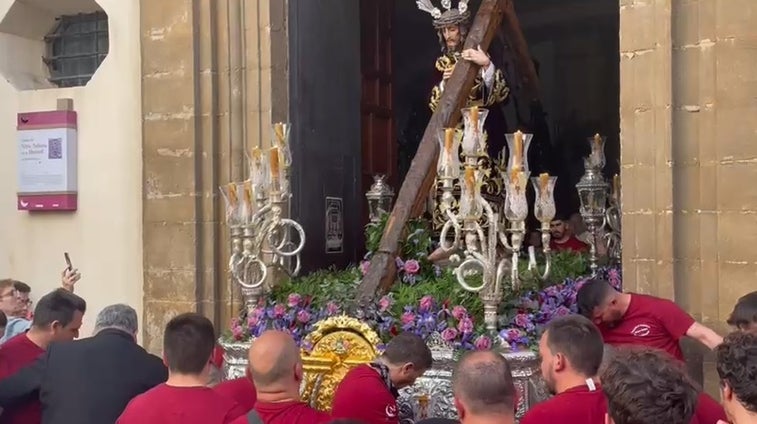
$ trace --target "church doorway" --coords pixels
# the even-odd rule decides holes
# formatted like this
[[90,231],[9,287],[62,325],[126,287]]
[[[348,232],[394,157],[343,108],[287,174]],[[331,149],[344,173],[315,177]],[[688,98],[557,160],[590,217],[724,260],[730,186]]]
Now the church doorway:
[[[491,49],[502,49],[511,95],[504,108],[509,133],[519,129],[536,134],[531,154],[532,166],[558,176],[557,202],[559,211],[567,215],[579,210],[575,185],[583,173],[582,157],[589,153],[585,139],[596,133],[606,136],[607,177],[619,172],[620,145],[619,96],[619,11],[617,0],[515,0],[516,12],[539,76],[541,92],[539,105],[518,104],[519,72],[503,43],[495,41]],[[438,76],[433,64],[440,53],[440,46],[429,15],[417,9],[414,1],[394,0],[361,0],[361,67],[362,191],[369,189],[373,174],[386,174],[390,183],[398,190],[414,156],[431,115],[428,105],[430,92]],[[475,12],[481,1],[472,0],[469,7]]]

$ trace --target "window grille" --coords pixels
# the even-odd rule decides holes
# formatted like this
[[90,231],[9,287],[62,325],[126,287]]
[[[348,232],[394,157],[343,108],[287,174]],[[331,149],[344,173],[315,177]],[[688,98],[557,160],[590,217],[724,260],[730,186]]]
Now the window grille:
[[50,72],[49,81],[60,87],[85,86],[107,55],[109,49],[108,16],[103,12],[83,14],[58,17],[54,30],[44,38],[47,46],[47,56],[43,59]]

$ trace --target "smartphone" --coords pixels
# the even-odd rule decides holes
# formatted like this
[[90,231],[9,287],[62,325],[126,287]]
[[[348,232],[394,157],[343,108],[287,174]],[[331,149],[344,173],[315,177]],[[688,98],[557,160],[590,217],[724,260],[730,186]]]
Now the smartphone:
[[72,262],[71,261],[68,252],[64,252],[64,258],[67,265],[67,269],[70,271],[73,270]]

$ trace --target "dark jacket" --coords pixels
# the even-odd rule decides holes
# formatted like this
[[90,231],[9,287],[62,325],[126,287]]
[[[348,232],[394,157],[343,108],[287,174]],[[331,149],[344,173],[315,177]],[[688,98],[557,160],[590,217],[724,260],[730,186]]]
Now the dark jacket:
[[0,407],[8,407],[38,396],[42,405],[42,424],[113,424],[132,398],[167,380],[167,370],[160,358],[148,353],[136,343],[131,335],[116,329],[105,329],[93,337],[69,342],[49,345],[46,353],[36,362],[13,375],[0,381]]

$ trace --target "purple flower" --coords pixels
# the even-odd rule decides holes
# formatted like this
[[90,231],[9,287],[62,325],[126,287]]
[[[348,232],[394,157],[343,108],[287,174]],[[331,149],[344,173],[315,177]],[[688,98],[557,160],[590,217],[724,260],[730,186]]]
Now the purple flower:
[[559,306],[554,312],[554,317],[561,317],[566,316],[571,314],[571,313],[570,309],[564,306]]
[[531,325],[531,322],[526,314],[520,313],[515,316],[515,324],[520,327],[526,328]]
[[468,312],[465,307],[459,305],[452,308],[452,315],[455,319],[460,320],[468,316]]
[[451,327],[447,328],[441,332],[441,336],[443,340],[447,342],[451,342],[456,338],[458,334],[457,330]]
[[487,350],[491,348],[492,344],[492,342],[490,338],[482,335],[477,338],[476,339],[474,343],[475,348],[478,350]]
[[258,325],[260,321],[260,318],[254,315],[249,315],[247,319],[247,324],[248,328],[252,328]]
[[428,312],[433,307],[434,301],[432,296],[428,295],[421,297],[419,304],[419,311],[424,312]]
[[300,310],[297,314],[297,321],[304,324],[310,321],[311,317],[310,313],[305,310]]
[[276,304],[273,308],[273,317],[276,318],[283,318],[286,312],[286,307],[282,304]]
[[384,312],[391,308],[393,301],[391,297],[387,295],[384,295],[379,301],[379,311]]
[[302,298],[299,294],[295,293],[291,293],[293,294],[289,294],[287,301],[288,306],[291,308],[295,307],[300,305]]
[[473,332],[474,327],[473,323],[471,319],[467,317],[466,317],[461,320],[460,321],[457,327],[459,331],[465,335],[469,334]]
[[420,265],[417,260],[413,259],[410,259],[404,263],[404,271],[409,274],[414,275],[418,273],[420,269]]
[[404,268],[404,262],[400,257],[396,257],[398,258],[395,258],[395,263],[397,267],[397,268],[402,269]]

